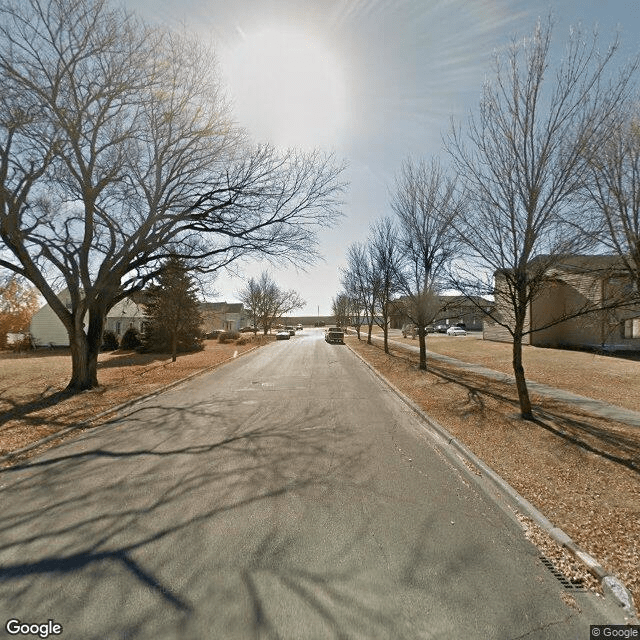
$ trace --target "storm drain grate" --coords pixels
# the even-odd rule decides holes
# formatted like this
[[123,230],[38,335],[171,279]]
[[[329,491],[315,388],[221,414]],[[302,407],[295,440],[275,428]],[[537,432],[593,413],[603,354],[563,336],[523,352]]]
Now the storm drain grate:
[[551,560],[544,556],[539,556],[540,560],[559,581],[565,589],[576,591],[584,591],[586,588],[581,578],[573,579],[568,578],[555,566]]

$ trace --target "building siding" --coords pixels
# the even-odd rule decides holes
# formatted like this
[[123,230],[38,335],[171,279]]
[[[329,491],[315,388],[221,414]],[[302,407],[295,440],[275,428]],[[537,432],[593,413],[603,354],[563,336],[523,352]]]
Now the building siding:
[[[549,280],[532,301],[529,308],[532,332],[528,343],[537,346],[602,348],[610,350],[640,350],[640,307],[587,312],[562,321],[568,315],[577,314],[605,301],[614,299],[614,295],[628,286],[628,278],[619,276],[615,278],[610,277],[611,271],[600,269],[589,270],[582,265],[578,270],[569,260],[569,268],[556,268],[548,271]],[[507,329],[489,319],[484,324],[483,337],[488,340],[511,342],[511,337]],[[513,316],[508,301],[496,294],[496,317],[507,325]],[[496,292],[501,289],[503,274],[496,273]]]
[[38,346],[69,346],[69,340],[67,331],[63,324],[51,307],[47,304],[33,315],[30,325],[30,332],[35,345]]
[[[68,334],[62,322],[55,313],[48,303],[33,315],[29,329],[35,346],[69,346]],[[112,330],[120,339],[131,325],[141,332],[144,320],[144,308],[127,298],[114,305],[105,318],[105,330]],[[70,302],[70,298],[66,290],[57,295],[65,305]],[[87,316],[85,316],[85,327],[87,323]]]

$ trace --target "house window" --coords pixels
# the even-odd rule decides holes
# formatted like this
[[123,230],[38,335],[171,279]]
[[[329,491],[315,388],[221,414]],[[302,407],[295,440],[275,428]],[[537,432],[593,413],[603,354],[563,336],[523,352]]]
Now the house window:
[[624,321],[624,338],[629,339],[640,338],[640,318],[631,318]]
[[116,335],[120,335],[121,331],[121,322],[119,321],[117,322],[116,323],[116,329],[115,331]]

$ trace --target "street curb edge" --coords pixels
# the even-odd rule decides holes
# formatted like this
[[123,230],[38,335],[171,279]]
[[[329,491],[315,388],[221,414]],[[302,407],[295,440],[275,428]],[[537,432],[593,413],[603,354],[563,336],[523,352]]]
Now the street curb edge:
[[523,514],[530,518],[554,540],[569,551],[586,566],[587,570],[599,580],[604,593],[616,601],[630,619],[630,624],[638,624],[638,619],[630,592],[619,578],[609,573],[589,554],[584,551],[560,528],[555,526],[533,505],[520,494],[499,475],[436,421],[430,417],[414,402],[347,344],[351,352],[358,358],[413,411],[436,432],[444,444],[454,448],[460,458],[466,460],[481,471],[503,495],[507,497]]
[[[233,356],[215,364],[194,372],[185,377],[170,383],[164,386],[110,408],[85,420],[43,438],[20,449],[11,452],[0,457],[0,464],[19,457],[24,454],[40,446],[65,435],[75,430],[80,430],[88,427],[93,421],[101,419],[112,414],[117,413],[138,403],[163,393],[178,385],[195,377],[206,373],[213,370],[254,351],[265,345],[257,345],[235,356]],[[103,423],[94,427],[102,426]]]

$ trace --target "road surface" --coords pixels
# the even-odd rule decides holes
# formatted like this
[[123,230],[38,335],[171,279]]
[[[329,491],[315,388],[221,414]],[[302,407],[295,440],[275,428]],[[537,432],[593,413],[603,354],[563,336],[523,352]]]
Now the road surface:
[[[610,605],[589,593],[568,593],[544,565],[512,516],[481,492],[437,450],[419,419],[344,346],[325,344],[320,331],[306,329],[288,341],[279,341],[136,406],[127,416],[85,434],[24,465],[0,474],[0,611],[4,617],[0,637],[13,637],[5,629],[6,620],[62,625],[61,638],[90,640],[175,639],[443,639],[588,638],[590,624],[613,621]],[[569,594],[577,606],[565,604]]]

